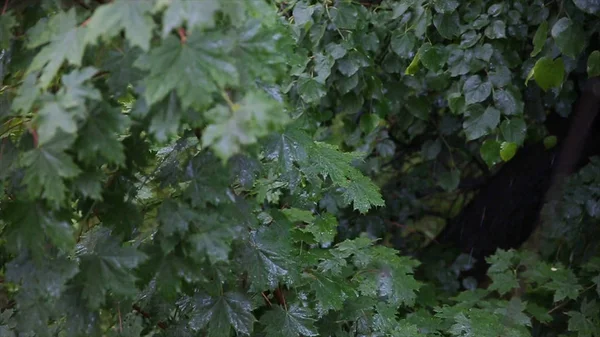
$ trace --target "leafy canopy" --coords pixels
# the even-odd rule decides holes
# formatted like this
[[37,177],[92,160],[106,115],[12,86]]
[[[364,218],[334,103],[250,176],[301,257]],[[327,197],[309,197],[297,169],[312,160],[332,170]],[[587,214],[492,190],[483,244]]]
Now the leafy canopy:
[[[46,0],[42,1],[6,1],[0,15],[0,73],[2,77],[0,120],[0,335],[5,336],[479,336],[528,336],[532,330],[584,337],[599,336],[600,261],[590,239],[598,230],[588,225],[600,218],[599,167],[597,159],[572,178],[559,207],[548,206],[555,228],[544,239],[557,259],[523,250],[500,250],[489,258],[491,283],[487,289],[475,289],[474,279],[458,279],[459,272],[473,265],[468,256],[453,257],[453,262],[422,263],[389,246],[422,246],[422,239],[434,237],[439,221],[430,210],[456,212],[455,204],[435,197],[454,195],[461,180],[473,176],[473,161],[482,160],[489,168],[511,160],[527,144],[541,140],[549,148],[556,142],[540,122],[546,108],[566,117],[575,98],[573,78],[600,75],[600,53],[590,40],[599,30],[597,1],[462,1],[414,0],[404,1],[226,0]],[[400,242],[391,243],[388,228],[400,228]],[[397,181],[392,193],[380,188]],[[430,198],[421,192],[432,190],[439,194]]]

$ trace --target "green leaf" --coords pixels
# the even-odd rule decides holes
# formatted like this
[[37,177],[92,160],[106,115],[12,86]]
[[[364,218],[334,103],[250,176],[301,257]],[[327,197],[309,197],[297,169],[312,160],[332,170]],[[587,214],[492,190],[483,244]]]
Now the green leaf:
[[[170,2],[163,15],[162,37],[164,38],[176,28],[182,26],[186,22],[187,34],[193,34],[195,30],[200,29],[213,28],[215,25],[214,15],[221,7],[219,2],[215,0],[175,0]],[[145,20],[139,20],[139,29],[145,29]],[[138,8],[137,11],[143,15],[145,13]],[[140,42],[145,41],[140,38]]]
[[588,301],[584,300],[581,304],[581,311],[570,311],[565,313],[570,317],[568,323],[568,330],[573,331],[578,333],[578,337],[589,337],[598,336],[600,333],[600,311],[600,307],[595,300]]
[[207,32],[202,34],[194,34],[189,36],[186,43],[181,43],[177,38],[170,36],[163,40],[160,46],[152,49],[147,56],[142,57],[134,64],[141,69],[149,70],[149,74],[145,79],[146,87],[144,96],[149,106],[163,99],[174,89],[177,93],[184,109],[193,106],[204,106],[212,102],[212,95],[224,87],[230,85],[236,85],[239,80],[238,70],[227,55],[231,50],[233,46],[228,38],[218,33]]
[[310,5],[305,1],[298,1],[295,5],[292,12],[294,20],[297,25],[303,26],[307,23],[312,20],[311,17],[314,13],[315,7]]
[[463,93],[465,97],[465,101],[467,105],[468,105],[484,101],[490,96],[492,87],[491,83],[487,81],[484,83],[479,75],[473,75],[466,80],[463,86]]
[[543,21],[538,27],[534,36],[533,40],[533,44],[534,48],[530,54],[531,57],[534,57],[540,53],[544,46],[547,38],[549,26],[548,21]]
[[598,76],[600,76],[600,51],[596,50],[592,52],[591,52],[588,57],[587,66],[588,77],[590,78]]
[[55,246],[64,251],[70,251],[75,243],[72,225],[62,219],[58,218],[56,214],[44,207],[40,203],[32,202],[14,202],[7,205],[7,209],[1,213],[3,219],[8,225],[5,231],[7,239],[9,250],[16,254],[21,253],[29,249],[32,255],[36,258],[42,257],[45,252],[45,247],[47,239]]
[[87,232],[77,247],[77,254],[80,260],[80,272],[76,277],[83,289],[81,295],[87,302],[90,308],[96,309],[104,303],[107,292],[111,292],[119,296],[132,298],[138,292],[135,283],[135,277],[131,271],[147,258],[144,254],[132,247],[124,247],[118,242],[105,227]]
[[434,7],[436,11],[441,13],[452,12],[456,10],[459,6],[460,2],[457,0],[447,0],[449,1],[443,0],[434,0],[433,3]]
[[312,234],[317,242],[324,244],[329,243],[333,241],[337,233],[337,229],[338,225],[337,219],[332,214],[326,213],[319,216],[315,221],[308,224],[303,230]]
[[97,104],[90,110],[90,116],[86,121],[80,131],[80,135],[76,143],[78,159],[89,164],[98,162],[109,163],[120,165],[124,164],[125,159],[124,147],[119,137],[129,125],[129,121],[123,113],[107,104]]
[[13,37],[13,33],[12,32],[13,28],[17,26],[18,23],[12,12],[4,12],[0,18],[0,49],[8,49],[11,41]]
[[369,65],[368,59],[363,55],[357,52],[349,52],[342,58],[336,61],[338,71],[344,75],[344,76],[348,77],[352,76],[358,72],[361,68]]
[[322,176],[325,178],[329,177],[337,185],[344,188],[343,197],[345,205],[352,203],[355,210],[365,213],[373,206],[383,206],[384,202],[377,186],[357,169],[351,166],[351,162],[362,157],[360,153],[344,153],[338,150],[335,146],[324,143],[315,143],[310,152],[309,157],[311,161],[311,166],[302,169],[305,174],[313,177]]
[[461,32],[460,22],[458,12],[454,11],[454,12],[442,14],[436,14],[433,21],[434,25],[441,36],[446,39],[452,39],[460,34]]
[[533,77],[538,85],[545,91],[546,91],[553,87],[560,87],[564,80],[565,67],[562,58],[558,58],[555,60],[544,56],[537,61],[531,71],[527,78],[527,80]]
[[502,160],[501,155],[501,145],[498,141],[492,140],[487,140],[483,142],[483,143],[480,149],[480,154],[482,158],[486,163],[490,167],[498,163]]
[[281,306],[275,306],[264,314],[260,319],[260,323],[264,326],[264,331],[267,337],[287,337],[310,336],[316,336],[318,335],[317,331],[313,325],[314,320],[309,309],[301,307],[296,304],[288,305],[287,311]]
[[135,60],[140,57],[140,50],[135,47],[130,47],[127,43],[120,51],[110,51],[103,65],[103,69],[107,71],[111,74],[107,80],[107,83],[111,91],[114,92],[117,97],[127,93],[127,86],[134,84],[143,77],[144,73],[139,69],[133,66]]
[[548,309],[540,306],[532,302],[528,302],[527,305],[526,309],[528,313],[529,313],[536,319],[542,323],[552,322],[552,316],[548,313]]
[[166,236],[170,236],[177,233],[183,234],[187,232],[191,222],[200,220],[198,214],[187,205],[170,199],[168,199],[163,201],[163,202],[158,210],[158,219],[161,224],[160,231]]
[[343,308],[345,300],[350,297],[357,295],[348,282],[342,278],[337,277],[331,278],[324,275],[315,273],[316,274],[305,274],[305,277],[309,280],[311,289],[314,293],[317,300],[317,309],[320,315],[325,314],[331,310],[340,310]]
[[508,87],[500,89],[494,90],[493,97],[495,105],[503,114],[508,115],[523,114],[524,108],[524,103],[522,100],[521,93],[517,89],[512,86],[508,86]]
[[508,142],[503,142],[501,143],[500,156],[503,161],[507,162],[515,156],[518,147],[516,143]]
[[252,313],[252,303],[243,294],[235,292],[227,292],[219,296],[211,296],[204,294],[197,295],[193,297],[194,308],[190,322],[191,328],[197,331],[206,327],[208,332],[207,336],[230,336],[232,327],[237,334],[246,335],[250,335],[253,331],[253,326],[255,319]]
[[409,65],[406,69],[405,71],[405,75],[407,75],[414,76],[417,72],[419,69],[420,54],[421,53],[417,52]]
[[424,45],[421,49],[422,49],[420,60],[423,65],[428,69],[436,73],[441,71],[445,64],[447,59],[447,54],[445,49],[437,45],[433,46],[428,45]]
[[60,132],[69,136],[74,136],[77,132],[76,116],[73,110],[68,109],[55,97],[50,97],[40,109],[35,119],[38,125],[38,129],[39,143],[42,145],[57,137]]
[[41,260],[34,260],[25,253],[21,253],[18,257],[6,264],[6,280],[19,285],[19,291],[15,297],[19,310],[16,317],[20,331],[37,331],[41,333],[48,330],[47,320],[56,314],[55,303],[67,287],[66,283],[78,272],[77,262],[64,258],[47,257]]
[[556,145],[558,141],[556,136],[548,136],[544,138],[543,142],[546,149],[550,149],[556,146]]
[[500,130],[505,141],[517,144],[519,146],[523,144],[527,133],[527,129],[525,121],[521,118],[511,118],[503,121],[500,125]]
[[507,86],[512,80],[512,74],[510,70],[505,66],[501,66],[496,68],[496,71],[492,72],[490,72],[488,77],[495,88],[501,88]]
[[468,140],[474,140],[480,138],[485,135],[489,134],[490,130],[494,130],[498,125],[500,121],[500,111],[492,107],[489,107],[484,111],[480,105],[474,105],[468,108],[467,114],[468,118],[462,123]]
[[288,259],[291,242],[288,233],[281,232],[287,229],[277,223],[277,227],[271,227],[252,232],[249,239],[245,244],[240,256],[243,267],[248,273],[251,284],[249,288],[253,291],[261,291],[275,288],[282,277],[288,275],[291,266],[287,263],[294,263]]
[[40,88],[36,86],[37,75],[36,73],[32,73],[26,76],[18,91],[16,96],[12,103],[11,110],[18,112],[26,113],[30,112],[34,104],[38,98],[41,92]]
[[74,178],[82,172],[66,152],[73,142],[73,138],[63,134],[57,134],[54,138],[44,144],[37,147],[24,153],[22,159],[22,163],[25,167],[25,175],[22,181],[26,184],[28,193],[31,198],[35,199],[41,196],[57,205],[62,204],[65,197],[66,187],[64,183],[64,179]]
[[461,41],[460,46],[463,48],[470,48],[474,46],[480,40],[481,36],[480,34],[473,30],[468,30],[463,34],[461,36]]
[[301,77],[298,81],[297,85],[299,93],[303,101],[307,103],[311,103],[316,102],[320,99],[324,97],[327,93],[324,87],[316,78],[306,77]]
[[147,1],[115,0],[96,9],[87,24],[86,30],[85,41],[89,43],[95,43],[99,37],[109,40],[124,31],[128,40],[133,46],[137,46],[147,52],[150,48],[150,42],[153,30],[155,25],[150,15],[152,10],[152,3]]
[[315,218],[312,212],[311,211],[303,210],[296,208],[287,208],[280,211],[286,216],[286,217],[289,221],[294,223],[297,222],[301,222],[310,223],[314,222]]
[[504,4],[502,3],[497,3],[490,6],[487,11],[487,14],[493,17],[496,17],[502,13],[504,6]]
[[453,317],[455,322],[448,331],[453,335],[460,337],[469,337],[473,336],[484,337],[492,337],[501,335],[506,332],[505,326],[501,323],[499,318],[495,314],[478,309],[473,309],[468,313],[469,317],[466,316],[466,313],[460,313]]
[[[46,88],[54,78],[65,61],[77,66],[81,65],[85,45],[84,42],[84,28],[78,27],[76,19],[76,13],[74,8],[66,12],[61,12],[50,19],[48,23],[48,28],[52,30],[53,34],[48,41],[43,42],[50,42],[40,50],[31,62],[27,70],[27,74],[37,71],[42,71],[39,80],[39,87]],[[38,46],[29,44],[29,48],[33,48]]]
[[544,285],[544,287],[555,292],[554,295],[554,302],[558,302],[566,298],[575,300],[579,296],[579,292],[582,290],[582,286],[578,284],[578,280],[572,270],[562,267],[552,268],[553,273],[550,282]]
[[242,146],[256,143],[258,139],[267,135],[271,132],[281,128],[290,120],[280,103],[269,97],[263,92],[251,92],[247,93],[238,106],[234,107],[234,112],[223,106],[218,106],[208,111],[205,116],[208,120],[212,120],[211,124],[207,126],[202,135],[202,145],[211,147],[221,159],[225,161],[235,154],[239,152]]
[[563,17],[554,24],[551,30],[551,34],[556,44],[562,53],[572,58],[577,58],[585,47],[586,41],[586,35],[580,25],[571,21],[568,17]]
[[340,2],[334,7],[330,8],[330,14],[332,18],[333,23],[337,28],[342,29],[355,29],[357,25],[359,18],[359,13],[357,9],[357,6],[351,3],[344,2]]
[[317,75],[315,78],[316,81],[324,85],[326,81],[331,74],[331,69],[335,63],[335,61],[333,57],[329,55],[325,55],[320,53],[315,56],[315,71]]
[[79,70],[74,70],[68,74],[62,76],[61,81],[64,87],[58,95],[62,94],[61,101],[62,105],[67,108],[73,108],[85,104],[86,100],[100,101],[102,98],[101,94],[94,86],[87,84],[98,71],[92,67],[86,67]]
[[393,32],[391,40],[391,49],[399,56],[403,58],[410,58],[411,54],[414,50],[416,43],[416,38],[414,34],[410,32],[405,32],[402,30],[397,30]]
[[460,182],[460,178],[461,174],[459,169],[455,169],[450,171],[445,172],[439,175],[438,181],[438,185],[448,192],[452,192],[458,188]]
[[487,26],[484,33],[485,33],[486,37],[487,37],[491,39],[499,39],[506,38],[506,25],[504,21],[500,20],[494,20],[491,24]]
[[600,5],[597,1],[593,0],[573,0],[573,3],[581,10],[587,13],[592,14],[598,15],[600,12]]

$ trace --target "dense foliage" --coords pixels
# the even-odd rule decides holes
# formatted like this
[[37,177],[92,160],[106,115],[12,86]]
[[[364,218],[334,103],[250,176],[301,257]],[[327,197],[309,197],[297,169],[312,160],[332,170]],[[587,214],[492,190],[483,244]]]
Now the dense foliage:
[[460,192],[459,183],[511,160],[524,144],[542,141],[550,148],[556,140],[543,124],[547,113],[569,116],[579,81],[600,74],[600,7],[596,0],[472,0],[400,0],[370,1],[320,0],[118,0],[4,1],[0,18],[0,72],[2,80],[0,118],[0,261],[0,336],[421,336],[600,336],[600,257],[597,239],[600,214],[600,161],[595,160],[571,178],[562,201],[545,208],[554,219],[539,250],[500,250],[489,258],[491,285],[483,288],[457,277],[474,262],[466,255],[444,255],[435,263],[421,263],[414,256],[472,196]]

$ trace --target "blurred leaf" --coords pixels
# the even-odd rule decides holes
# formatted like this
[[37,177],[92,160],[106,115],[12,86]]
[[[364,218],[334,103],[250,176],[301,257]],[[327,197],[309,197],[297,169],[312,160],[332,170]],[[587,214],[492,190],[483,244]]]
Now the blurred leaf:
[[556,44],[562,53],[572,58],[577,58],[584,48],[586,43],[585,36],[586,36],[583,30],[578,24],[573,22],[568,17],[563,17],[554,24],[551,30],[551,34]]
[[152,3],[143,1],[117,0],[110,3],[100,6],[94,13],[87,23],[86,30],[85,41],[91,43],[95,43],[100,36],[107,40],[119,34],[124,30],[127,38],[133,46],[137,46],[145,51],[149,50],[152,31],[155,25],[150,15],[152,8]]
[[588,77],[593,77],[600,76],[600,51],[596,50],[592,52],[591,52],[588,57],[587,66]]
[[547,21],[543,21],[538,27],[534,36],[533,40],[533,44],[534,48],[530,55],[532,57],[534,57],[540,53],[544,46],[547,38],[549,26]]

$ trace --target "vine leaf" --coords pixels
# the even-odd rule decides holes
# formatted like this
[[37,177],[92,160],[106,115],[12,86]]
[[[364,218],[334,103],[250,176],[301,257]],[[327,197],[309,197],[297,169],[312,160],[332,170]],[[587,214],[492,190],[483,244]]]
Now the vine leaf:
[[537,84],[545,91],[546,91],[553,87],[560,87],[564,79],[565,66],[562,58],[558,58],[555,60],[545,56],[537,60],[534,66],[527,77],[526,84],[532,78],[534,78]]
[[593,77],[600,76],[600,51],[596,50],[592,52],[591,52],[589,56],[588,55],[587,67],[588,77]]
[[491,83],[489,81],[483,82],[479,75],[473,75],[466,80],[463,86],[463,92],[465,97],[465,101],[467,105],[481,102],[485,100],[490,96],[492,87]]
[[503,121],[500,125],[500,130],[502,135],[507,142],[511,142],[519,145],[523,145],[527,133],[527,129],[525,121],[521,118],[511,118]]
[[485,111],[481,105],[473,105],[468,108],[467,114],[468,118],[462,123],[468,140],[474,140],[488,134],[489,132],[497,127],[500,121],[500,111],[492,107],[488,107]]
[[577,58],[584,48],[586,43],[586,35],[581,27],[566,17],[563,17],[554,24],[551,30],[551,34],[556,44],[562,53],[572,58]]
[[548,21],[543,21],[538,27],[534,36],[533,40],[533,44],[534,48],[529,56],[534,57],[540,53],[544,46],[547,38],[549,26]]

